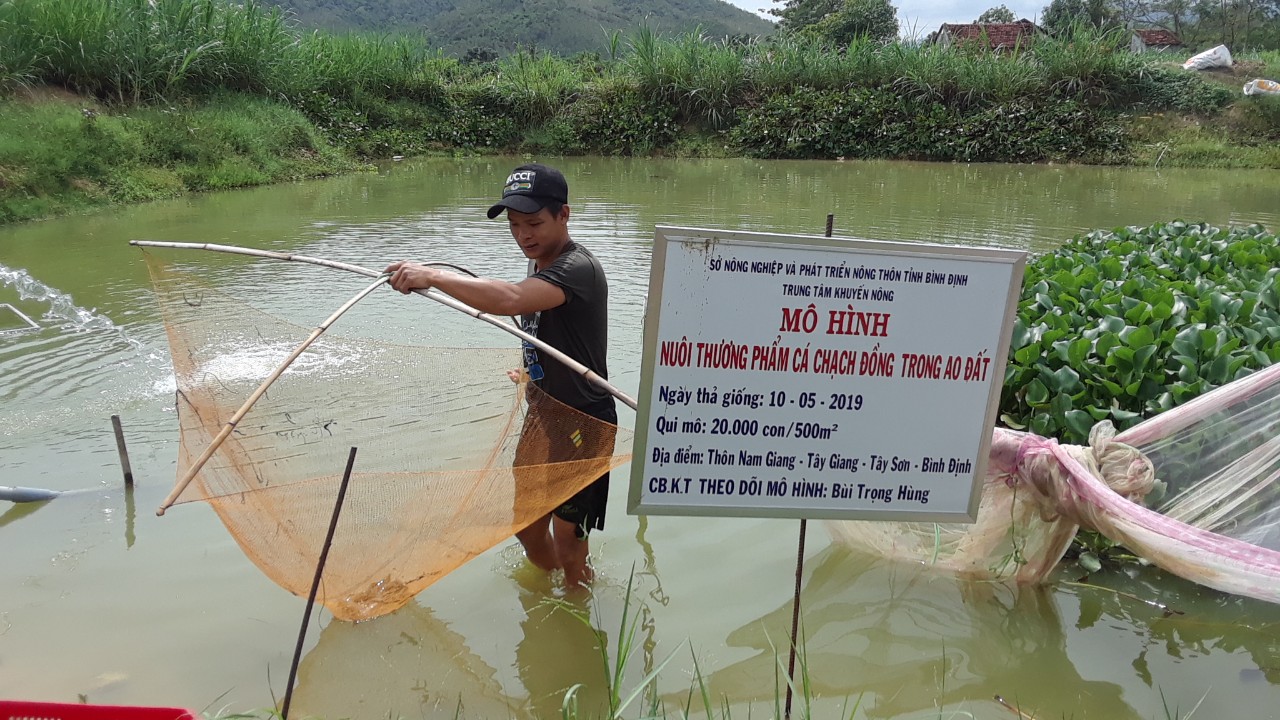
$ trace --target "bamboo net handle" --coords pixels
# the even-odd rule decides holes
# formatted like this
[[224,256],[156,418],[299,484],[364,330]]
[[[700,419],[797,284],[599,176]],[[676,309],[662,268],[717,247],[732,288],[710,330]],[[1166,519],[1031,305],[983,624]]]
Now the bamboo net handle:
[[[563,364],[582,377],[610,394],[633,410],[637,408],[637,401],[613,385],[590,369],[544,342],[497,317],[480,311],[434,289],[413,291],[414,292],[463,313],[492,325],[527,342]],[[203,243],[186,243],[136,240],[129,243],[136,246],[203,250],[299,262],[337,269],[372,277],[380,274],[372,270],[352,264],[307,256],[226,245]]]
[[389,280],[389,275],[381,274],[376,281],[365,288],[341,306],[312,332],[308,338],[292,351],[285,361],[268,376],[228,421],[197,460],[191,466],[158,508],[156,512],[157,516],[163,516],[221,445],[234,430],[239,422],[268,389],[295,360],[339,318],[352,307]]

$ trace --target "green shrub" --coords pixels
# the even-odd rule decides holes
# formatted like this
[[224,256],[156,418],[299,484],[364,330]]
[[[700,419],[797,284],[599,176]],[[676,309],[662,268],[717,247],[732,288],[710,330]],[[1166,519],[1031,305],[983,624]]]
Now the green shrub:
[[674,141],[680,128],[676,118],[676,107],[642,93],[634,87],[619,83],[598,84],[591,92],[586,93],[567,109],[567,120],[573,129],[577,145],[587,152],[611,155],[643,155],[665,147]]
[[1250,129],[1260,137],[1272,139],[1280,139],[1280,96],[1255,96],[1242,99],[1238,104],[1245,120],[1249,125]]
[[1125,138],[1119,120],[1104,112],[1070,101],[1038,102],[1023,99],[960,110],[937,101],[909,99],[891,90],[854,89],[842,92],[801,89],[773,96],[741,114],[729,137],[749,154],[761,157],[804,158],[905,158],[973,162],[1107,159],[1124,151]]
[[15,181],[5,189],[15,192],[20,188],[31,194],[40,195],[62,192],[79,183],[96,181],[108,173],[137,165],[143,152],[143,140],[132,132],[128,119],[107,115],[94,108],[78,108],[65,104],[32,104],[8,103],[0,107],[0,166],[16,170]]
[[440,128],[440,139],[451,146],[467,150],[477,150],[493,152],[513,147],[522,129],[499,93],[492,87],[476,87],[452,94],[448,124]]
[[1221,84],[1207,81],[1195,73],[1167,68],[1154,67],[1139,80],[1135,92],[1135,100],[1144,107],[1154,110],[1169,110],[1207,114],[1222,110],[1237,99],[1238,93]]
[[530,153],[561,155],[581,155],[593,152],[580,141],[578,129],[568,115],[565,114],[524,130],[518,142],[518,149],[523,152]]
[[1224,229],[1179,221],[1142,228],[1125,228],[1076,237],[1059,250],[1042,256],[1027,266],[1001,399],[1001,416],[1009,425],[1072,443],[1085,444],[1092,424],[1109,419],[1121,430],[1280,359],[1280,240],[1260,226]]

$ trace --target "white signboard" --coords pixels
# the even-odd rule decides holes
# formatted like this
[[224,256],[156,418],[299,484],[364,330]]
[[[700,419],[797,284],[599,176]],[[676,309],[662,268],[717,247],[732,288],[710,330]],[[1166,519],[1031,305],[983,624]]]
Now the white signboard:
[[976,514],[1025,259],[1022,251],[660,227],[656,233],[645,326],[644,352],[629,502],[631,514],[705,515],[945,521],[972,521]]

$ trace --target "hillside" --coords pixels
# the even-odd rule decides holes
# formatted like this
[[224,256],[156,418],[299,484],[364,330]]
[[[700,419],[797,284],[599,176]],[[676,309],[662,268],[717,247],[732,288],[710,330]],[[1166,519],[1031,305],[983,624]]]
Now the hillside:
[[341,31],[358,30],[385,32],[421,31],[433,45],[457,56],[491,53],[501,55],[531,47],[564,55],[607,49],[609,30],[631,30],[647,20],[650,26],[663,33],[686,32],[698,28],[711,37],[768,35],[773,30],[772,23],[721,0],[384,0],[375,3],[364,0],[265,0],[289,10],[302,26]]

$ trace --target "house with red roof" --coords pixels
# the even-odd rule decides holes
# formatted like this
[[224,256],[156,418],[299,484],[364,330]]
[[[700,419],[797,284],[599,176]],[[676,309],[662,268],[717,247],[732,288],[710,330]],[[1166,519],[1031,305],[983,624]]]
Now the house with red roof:
[[975,43],[994,51],[1011,51],[1017,48],[1027,48],[1042,30],[1030,20],[1023,19],[1012,23],[993,23],[943,24],[939,30],[932,35],[932,42],[946,46]]
[[1155,28],[1157,29],[1134,29],[1130,48],[1134,53],[1179,51],[1185,49],[1185,45],[1176,34],[1167,30]]

